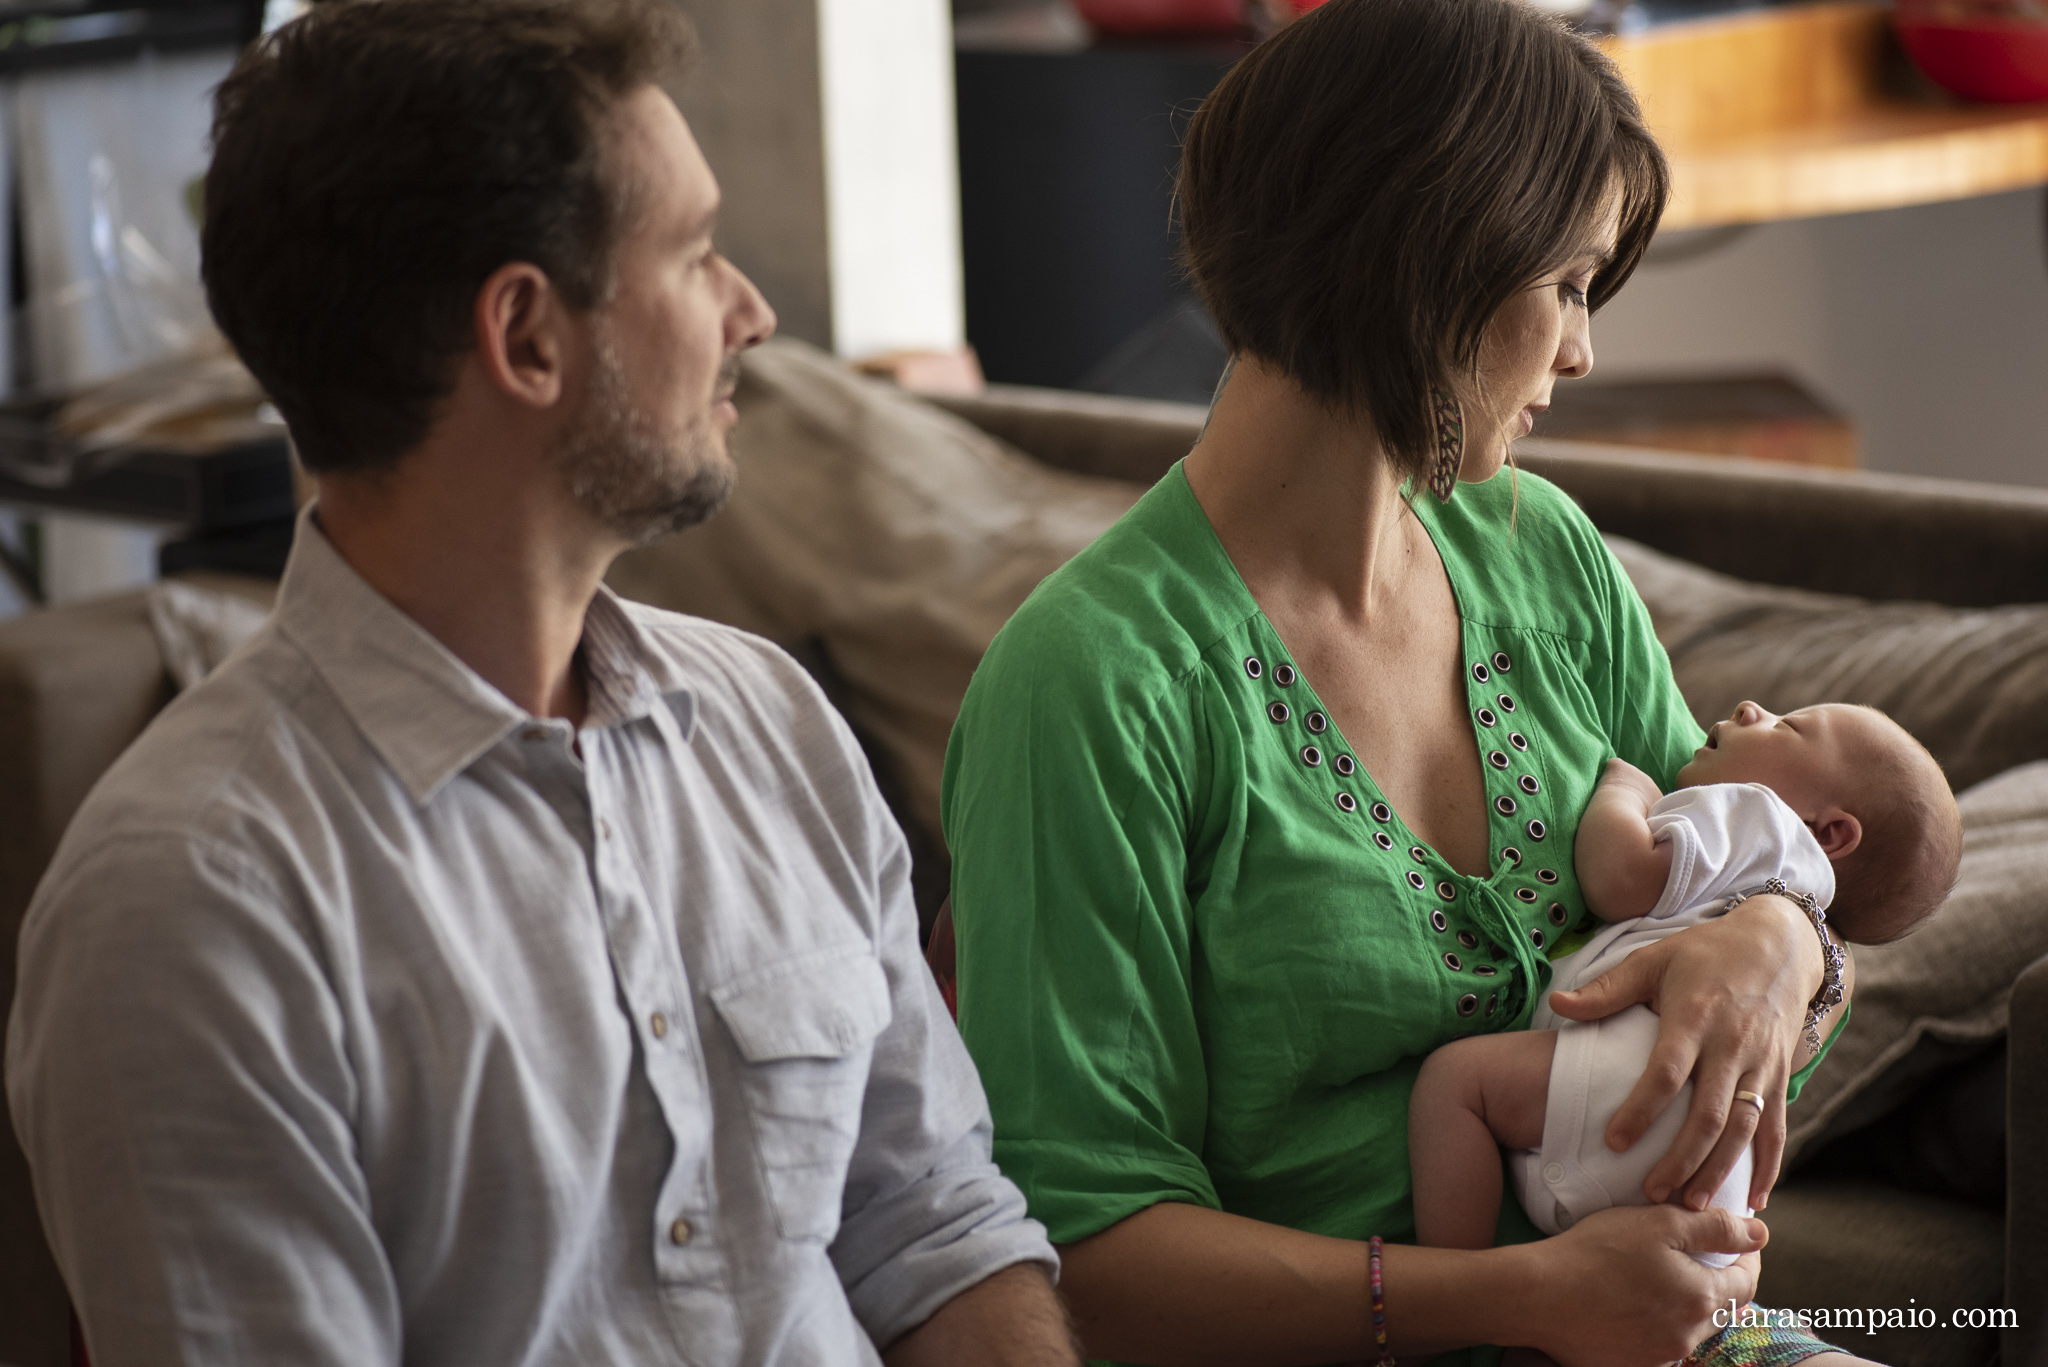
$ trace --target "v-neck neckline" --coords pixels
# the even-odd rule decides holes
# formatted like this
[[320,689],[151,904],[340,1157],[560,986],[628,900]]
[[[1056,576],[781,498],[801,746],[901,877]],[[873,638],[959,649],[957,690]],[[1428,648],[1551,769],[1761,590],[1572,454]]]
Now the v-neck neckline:
[[1502,858],[1495,862],[1493,802],[1485,797],[1488,785],[1487,762],[1488,745],[1476,718],[1480,705],[1473,705],[1467,677],[1468,620],[1465,613],[1466,589],[1440,545],[1433,513],[1416,498],[1407,503],[1443,570],[1457,613],[1461,688],[1465,689],[1464,717],[1474,740],[1486,834],[1487,868],[1484,873],[1464,873],[1408,824],[1399,807],[1389,798],[1346,737],[1278,629],[1258,601],[1185,476],[1184,461],[1172,467],[1181,492],[1192,507],[1248,609],[1247,618],[1256,620],[1287,655],[1286,662],[1325,721],[1327,736],[1347,753],[1355,766],[1355,775],[1373,796],[1359,806],[1368,810],[1376,803],[1387,807],[1394,827],[1408,841],[1405,850],[1398,840],[1395,849],[1412,857],[1412,849],[1423,849],[1436,868],[1471,885],[1492,885],[1520,871],[1520,863]]

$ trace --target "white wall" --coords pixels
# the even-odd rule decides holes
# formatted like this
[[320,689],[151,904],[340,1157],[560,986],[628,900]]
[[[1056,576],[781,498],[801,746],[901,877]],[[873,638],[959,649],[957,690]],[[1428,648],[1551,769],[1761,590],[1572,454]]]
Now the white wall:
[[892,350],[950,350],[964,340],[949,0],[684,0],[703,43],[703,59],[675,93],[726,194],[720,229],[724,251],[755,279],[779,314],[784,331],[851,358]]
[[1600,377],[1783,368],[1858,422],[1867,469],[2048,486],[2048,259],[2040,189],[1949,203],[1764,226],[1709,256],[1689,263],[1644,267],[1593,325]]

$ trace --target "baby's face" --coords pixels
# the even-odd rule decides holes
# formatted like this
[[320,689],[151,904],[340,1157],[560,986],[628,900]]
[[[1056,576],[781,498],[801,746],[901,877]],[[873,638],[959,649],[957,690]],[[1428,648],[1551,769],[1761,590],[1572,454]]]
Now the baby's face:
[[1889,750],[1897,726],[1878,712],[1845,704],[1823,704],[1776,716],[1752,701],[1743,701],[1728,718],[1710,727],[1707,742],[1676,777],[1681,788],[1716,783],[1758,783],[1770,788],[1806,821],[1826,806],[1853,808],[1860,788],[1855,758]]

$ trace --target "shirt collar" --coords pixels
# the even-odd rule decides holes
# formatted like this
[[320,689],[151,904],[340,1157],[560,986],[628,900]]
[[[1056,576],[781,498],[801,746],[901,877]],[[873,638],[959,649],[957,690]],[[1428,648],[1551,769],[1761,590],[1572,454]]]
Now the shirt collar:
[[[418,804],[425,804],[444,785],[518,728],[536,720],[454,655],[448,648],[369,585],[339,554],[316,522],[317,503],[303,509],[280,588],[276,619],[279,631],[302,651],[335,694],[352,721]],[[589,697],[585,729],[607,729],[644,718],[671,695],[681,693],[679,716],[694,712],[694,700],[672,664],[652,647],[639,623],[610,590],[601,586],[585,615],[581,653]]]

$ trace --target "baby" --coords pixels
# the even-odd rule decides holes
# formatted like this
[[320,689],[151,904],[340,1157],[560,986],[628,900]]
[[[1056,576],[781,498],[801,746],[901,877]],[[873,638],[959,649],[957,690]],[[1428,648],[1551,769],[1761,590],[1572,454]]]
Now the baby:
[[[1552,990],[1573,990],[1591,982],[1637,948],[1722,913],[1732,898],[1759,891],[1772,878],[1832,909],[1827,923],[1848,942],[1882,943],[1905,935],[1935,910],[1953,885],[1960,851],[1960,818],[1940,766],[1900,726],[1873,709],[1831,703],[1777,716],[1747,700],[1709,731],[1707,742],[1678,774],[1679,791],[1663,797],[1646,774],[1612,759],[1582,818],[1573,855],[1586,904],[1607,926],[1581,948],[1554,961]],[[1643,1072],[1656,1037],[1657,1017],[1641,1004],[1591,1024],[1569,1022],[1539,1004],[1530,1030],[1462,1038],[1429,1055],[1410,1099],[1410,1143],[1418,1240],[1425,1245],[1474,1249],[1492,1246],[1501,1197],[1500,1147],[1507,1147],[1522,1206],[1538,1228],[1554,1235],[1601,1208],[1645,1202],[1644,1180],[1675,1139],[1690,1106],[1690,1082],[1629,1151],[1614,1153],[1603,1142],[1607,1125]],[[1709,1203],[1747,1216],[1752,1161],[1747,1151]],[[1695,1254],[1701,1261],[1726,1266],[1733,1254]]]

